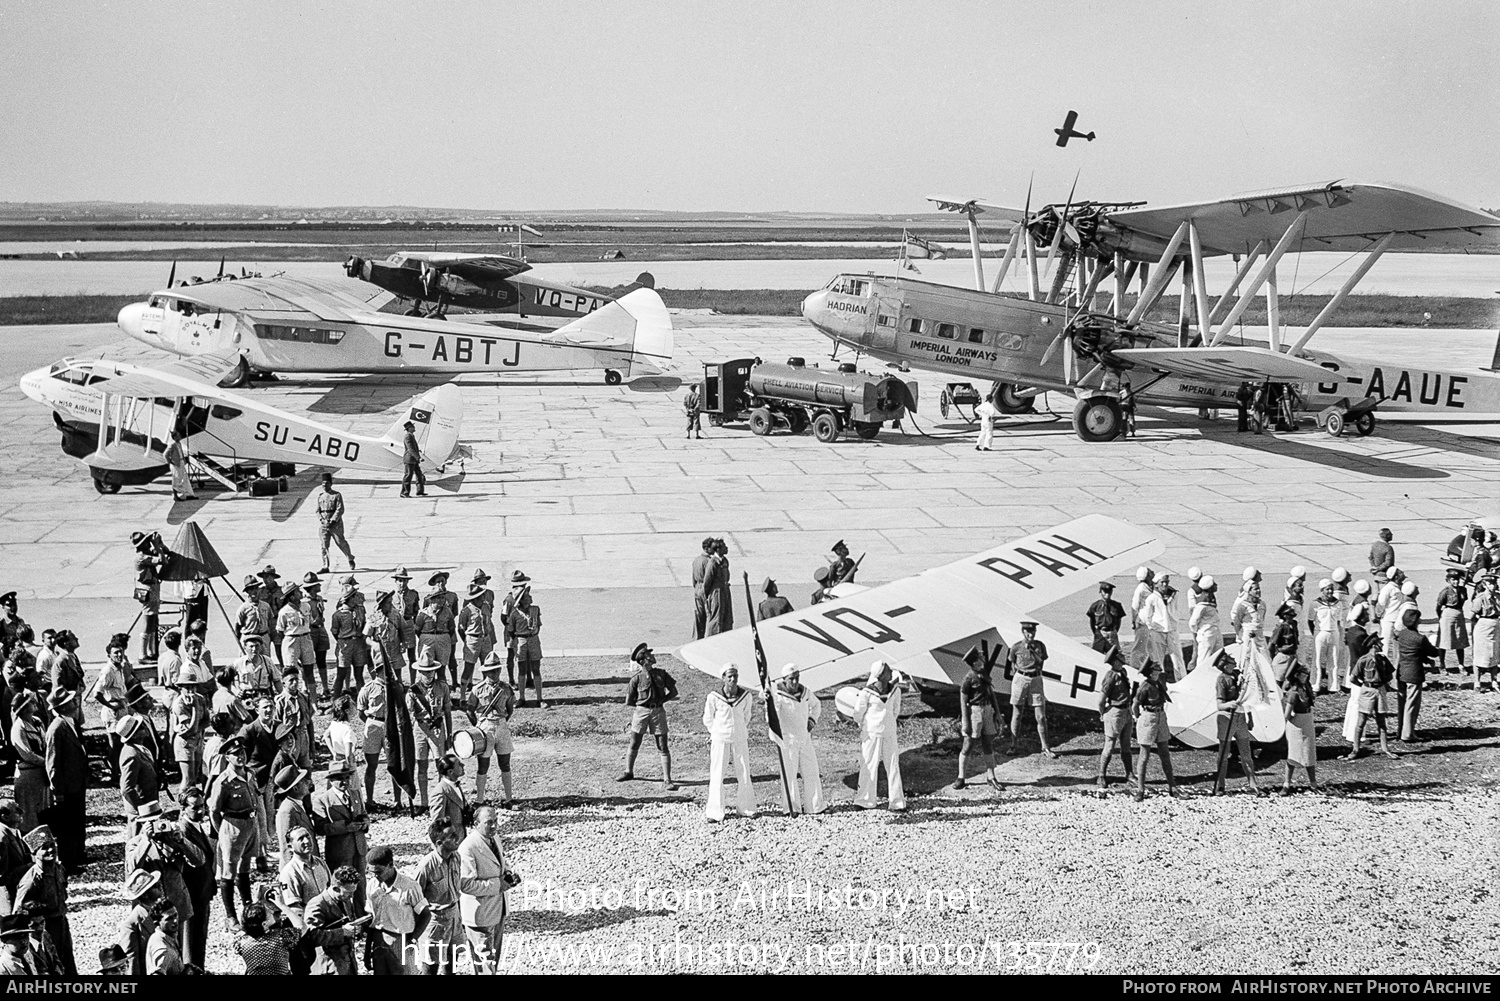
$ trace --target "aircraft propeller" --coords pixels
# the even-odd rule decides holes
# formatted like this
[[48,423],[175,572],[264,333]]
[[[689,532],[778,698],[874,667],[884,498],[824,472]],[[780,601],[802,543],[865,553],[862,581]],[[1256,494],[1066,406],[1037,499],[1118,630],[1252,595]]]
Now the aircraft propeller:
[[215,280],[221,280],[224,276],[224,269],[226,261],[226,257],[221,255],[221,260]]
[[168,285],[167,286],[169,289],[173,287],[175,282],[175,270],[177,262],[174,258],[169,273]]

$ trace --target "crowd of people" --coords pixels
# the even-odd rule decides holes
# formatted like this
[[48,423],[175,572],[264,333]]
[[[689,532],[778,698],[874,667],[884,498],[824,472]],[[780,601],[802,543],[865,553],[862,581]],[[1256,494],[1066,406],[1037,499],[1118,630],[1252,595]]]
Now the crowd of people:
[[[269,565],[243,581],[241,605],[229,619],[241,653],[217,664],[207,645],[206,607],[190,592],[179,622],[142,643],[142,672],[165,696],[165,731],[158,729],[155,700],[129,659],[130,634],[112,635],[99,673],[87,683],[72,631],[45,629],[38,640],[12,593],[1,595],[0,776],[13,790],[0,804],[0,973],[77,973],[68,916],[68,880],[84,868],[89,756],[83,740],[84,708],[96,709],[108,740],[103,756],[124,812],[126,919],[99,959],[102,971],[138,975],[200,972],[216,900],[247,973],[440,973],[464,959],[483,972],[497,969],[507,889],[517,883],[496,833],[496,812],[513,806],[511,718],[531,688],[543,711],[541,615],[526,574],[517,569],[499,598],[478,569],[461,595],[449,590],[447,571],[432,572],[421,595],[402,566],[368,603],[354,573],[339,579],[330,612],[321,571],[288,583]],[[1110,665],[1098,689],[1104,740],[1096,777],[1101,794],[1117,752],[1138,799],[1145,796],[1150,751],[1160,759],[1169,794],[1176,795],[1166,715],[1170,682],[1202,670],[1213,671],[1220,761],[1214,789],[1221,793],[1235,755],[1251,789],[1262,794],[1250,742],[1251,656],[1265,658],[1280,690],[1288,737],[1282,791],[1290,792],[1296,768],[1317,788],[1314,700],[1345,695],[1346,758],[1359,757],[1372,722],[1381,753],[1395,756],[1387,741],[1417,742],[1422,689],[1437,684],[1492,686],[1500,652],[1500,541],[1472,524],[1449,547],[1447,581],[1432,605],[1437,642],[1421,633],[1421,591],[1399,568],[1387,529],[1371,547],[1368,580],[1336,567],[1312,586],[1306,568],[1292,567],[1269,614],[1264,574],[1246,567],[1226,619],[1238,655],[1228,653],[1217,580],[1193,568],[1181,593],[1170,575],[1141,567],[1128,610],[1105,581],[1086,615],[1093,645]],[[997,654],[970,649],[959,691],[961,743],[955,788],[970,782],[973,759],[982,756],[984,781],[996,787],[999,743],[1020,754],[1020,731],[1032,720],[1042,755],[1052,756],[1043,673],[1049,652],[1028,621],[1018,642]],[[706,699],[701,722],[711,738],[706,818],[756,814],[748,741],[757,694],[740,685],[738,665],[729,664]],[[837,709],[861,728],[861,765],[854,805],[874,810],[883,769],[889,809],[905,809],[898,728],[905,679],[877,660],[861,688],[842,691]],[[790,663],[773,675],[769,695],[778,723],[782,807],[813,815],[827,808],[813,736],[823,704]],[[623,782],[633,780],[643,737],[653,736],[666,790],[674,784],[666,705],[678,697],[676,683],[644,642],[635,648],[624,701],[631,710]],[[733,628],[727,546],[710,537],[693,569],[696,635]],[[372,814],[409,809],[426,817],[430,851],[410,874],[396,869],[392,847],[367,843]],[[135,533],[138,599],[148,622],[160,618],[161,537]],[[841,539],[817,574],[811,601],[829,600],[860,568]],[[786,614],[794,605],[766,578],[757,619]],[[390,805],[376,797],[381,760],[390,766]],[[488,783],[491,760],[499,763],[499,790]],[[164,792],[180,807],[171,819],[163,811]],[[995,689],[996,670],[1010,679],[1004,696]]]

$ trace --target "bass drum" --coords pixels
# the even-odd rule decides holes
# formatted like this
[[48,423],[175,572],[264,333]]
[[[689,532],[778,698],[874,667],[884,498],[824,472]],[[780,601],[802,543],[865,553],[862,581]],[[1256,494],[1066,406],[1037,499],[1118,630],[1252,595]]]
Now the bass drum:
[[453,751],[459,758],[468,760],[483,756],[488,752],[489,746],[488,735],[478,727],[466,726],[456,728],[452,740]]
[[851,686],[843,686],[836,691],[834,701],[836,710],[839,716],[851,722],[856,721],[856,706],[861,689]]

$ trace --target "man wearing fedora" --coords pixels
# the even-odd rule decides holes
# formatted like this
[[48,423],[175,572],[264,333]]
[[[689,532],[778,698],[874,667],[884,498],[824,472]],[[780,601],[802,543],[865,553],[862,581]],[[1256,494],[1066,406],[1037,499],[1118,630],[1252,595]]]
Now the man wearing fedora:
[[295,736],[297,761],[305,767],[311,767],[312,759],[314,710],[311,702],[302,687],[302,679],[299,671],[293,667],[285,670],[282,677],[282,690],[274,699],[274,718],[278,727],[290,726]]
[[324,839],[323,857],[330,867],[351,866],[360,873],[360,884],[355,896],[357,907],[363,909],[365,896],[364,879],[368,849],[367,833],[368,819],[364,802],[357,788],[349,782],[353,773],[352,766],[336,760],[327,774],[325,791],[313,797],[313,810],[323,829]]
[[415,733],[415,755],[417,763],[416,785],[422,812],[427,813],[429,806],[428,783],[429,759],[443,756],[448,750],[452,711],[450,692],[443,678],[442,665],[429,648],[420,653],[415,667],[419,680],[408,688],[406,695],[408,708]]
[[147,725],[137,715],[126,715],[116,725],[116,733],[122,743],[119,761],[121,794],[127,820],[127,838],[132,837],[139,832],[141,820],[149,807],[158,808],[160,792],[159,779],[154,753],[147,744],[145,732]]
[[316,507],[320,526],[319,535],[322,559],[321,573],[330,573],[329,549],[330,542],[334,543],[347,559],[351,571],[355,569],[356,561],[346,537],[344,524],[345,506],[342,494],[334,488],[334,477],[332,472],[324,472],[321,478],[322,488],[316,499]]
[[503,797],[498,805],[507,809],[513,802],[511,763],[513,744],[509,724],[516,702],[514,690],[499,677],[504,663],[492,649],[481,664],[482,677],[469,694],[464,707],[472,723],[486,734],[485,750],[478,756],[475,784],[475,799],[481,802],[486,801],[488,773],[491,757],[498,758]]
[[84,673],[76,652],[80,644],[77,635],[70,629],[62,629],[56,635],[57,653],[52,662],[50,679],[52,692],[72,691],[75,697],[67,706],[67,710],[75,719],[81,732],[83,724],[83,694],[86,688]]
[[226,767],[213,782],[209,792],[209,821],[217,836],[215,873],[221,902],[224,906],[226,927],[233,931],[238,928],[235,904],[236,889],[243,904],[250,903],[250,861],[253,856],[264,856],[266,849],[260,842],[256,816],[256,792],[247,771],[245,741],[239,737],[230,737],[220,746]]
[[117,942],[127,957],[130,975],[139,978],[147,975],[146,948],[156,929],[156,923],[151,914],[152,905],[160,898],[160,873],[137,869],[129,872],[122,891],[131,906],[120,925]]
[[455,653],[457,641],[456,621],[459,610],[457,596],[445,588],[450,574],[439,569],[429,577],[430,590],[424,597],[415,623],[417,652],[419,657],[427,650],[439,664],[448,667],[452,672],[452,681],[456,687],[458,680]]
[[45,735],[45,770],[53,802],[47,821],[57,835],[60,860],[66,870],[76,874],[82,870],[86,861],[86,796],[88,777],[88,761],[78,721],[73,711],[78,699],[77,691],[55,686],[48,699],[54,713]]
[[459,611],[456,621],[457,632],[462,644],[462,654],[463,668],[458,692],[460,699],[466,699],[473,680],[474,667],[485,659],[493,647],[495,640],[494,626],[485,605],[486,597],[493,599],[493,595],[480,581],[476,580],[469,585],[463,606]]
[[415,434],[415,424],[409,420],[403,424],[404,433],[403,442],[403,474],[400,497],[410,497],[412,482],[414,478],[417,486],[416,496],[425,496],[425,477],[421,468],[421,450]]
[[[275,824],[281,847],[280,862],[283,866],[292,856],[289,848],[291,833],[298,829],[304,829],[310,834],[315,835],[315,828],[303,805],[311,789],[311,770],[303,766],[293,764],[283,766],[277,773],[274,780],[274,786],[278,802]],[[314,836],[314,852],[317,853],[316,840]]]

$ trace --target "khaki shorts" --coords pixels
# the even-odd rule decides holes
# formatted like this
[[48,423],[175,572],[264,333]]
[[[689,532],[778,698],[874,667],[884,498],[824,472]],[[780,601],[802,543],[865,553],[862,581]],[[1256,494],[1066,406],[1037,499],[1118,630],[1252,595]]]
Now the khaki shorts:
[[480,718],[478,725],[488,738],[487,750],[481,757],[486,760],[496,755],[509,755],[513,753],[513,742],[507,719]]
[[221,823],[216,849],[217,862],[216,877],[221,880],[232,880],[239,870],[242,859],[247,856],[254,857],[261,855],[256,818],[252,816],[244,819],[224,817]]
[[970,706],[969,720],[968,725],[964,730],[963,736],[967,738],[976,739],[995,736],[998,732],[993,706],[989,705]]
[[636,706],[628,730],[633,734],[649,733],[658,736],[666,736],[668,732],[667,716],[663,707],[649,708]]
[[384,746],[386,735],[386,723],[381,720],[366,720],[364,726],[364,740],[363,747],[365,755],[378,757]]
[[1102,717],[1104,728],[1104,733],[1107,738],[1127,738],[1132,718],[1130,711],[1125,708],[1113,708],[1106,711]]
[[1041,674],[1029,677],[1017,673],[1011,680],[1011,702],[1013,706],[1043,706],[1047,704]]

